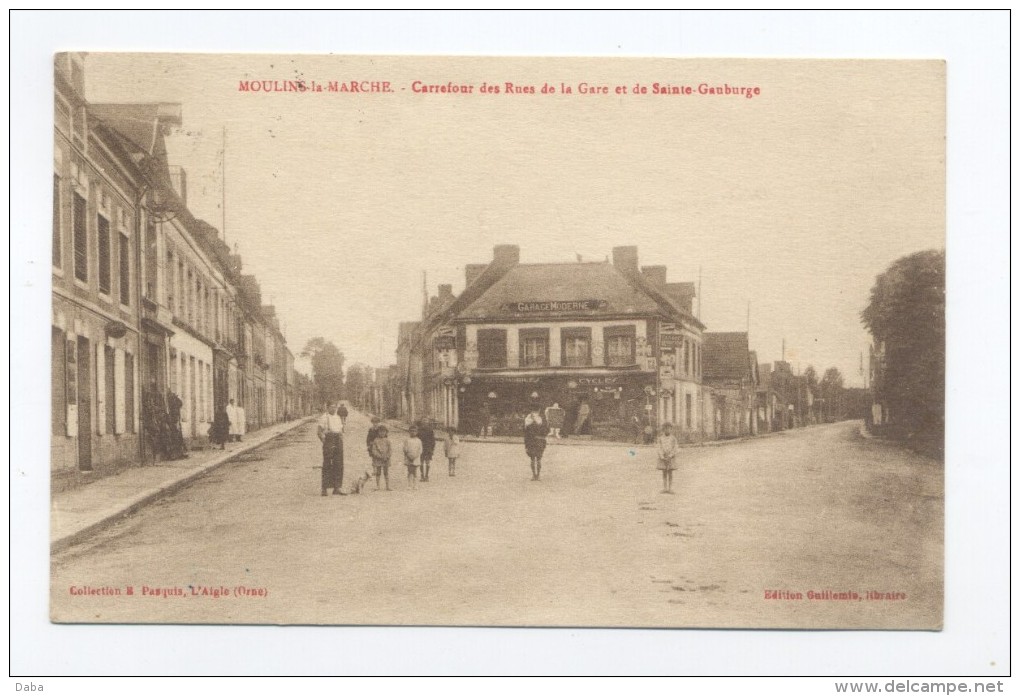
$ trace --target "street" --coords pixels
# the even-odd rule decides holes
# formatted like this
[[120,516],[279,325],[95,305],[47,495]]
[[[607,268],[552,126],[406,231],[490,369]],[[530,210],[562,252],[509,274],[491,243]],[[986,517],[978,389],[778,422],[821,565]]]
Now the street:
[[[943,483],[942,464],[861,436],[858,422],[843,422],[719,446],[683,448],[672,495],[663,495],[653,449],[556,443],[547,448],[541,481],[532,483],[523,445],[465,442],[455,478],[448,477],[440,442],[430,481],[409,492],[399,451],[405,434],[393,431],[392,492],[376,492],[373,479],[361,495],[319,497],[320,445],[309,423],[225,464],[173,496],[149,506],[86,541],[52,557],[51,614],[55,622],[319,624],[870,628],[934,628],[942,625]],[[356,413],[349,418],[345,447],[345,488],[366,469],[366,417]]]

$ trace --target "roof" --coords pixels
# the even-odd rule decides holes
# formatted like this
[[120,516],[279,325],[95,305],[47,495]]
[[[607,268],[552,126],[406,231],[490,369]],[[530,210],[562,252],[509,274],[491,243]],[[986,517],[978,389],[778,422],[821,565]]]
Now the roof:
[[148,154],[152,154],[156,145],[159,126],[159,104],[92,104],[89,108],[89,113],[99,118],[124,137],[133,148]]
[[748,378],[750,374],[750,355],[748,337],[747,332],[705,332],[703,336],[703,377],[707,380],[719,379],[738,380]]
[[[534,319],[551,314],[594,317],[627,314],[651,314],[659,312],[659,306],[655,300],[640,290],[612,265],[607,263],[560,263],[556,264],[523,264],[514,266],[481,295],[458,314],[458,319]],[[572,303],[553,310],[551,303]]]

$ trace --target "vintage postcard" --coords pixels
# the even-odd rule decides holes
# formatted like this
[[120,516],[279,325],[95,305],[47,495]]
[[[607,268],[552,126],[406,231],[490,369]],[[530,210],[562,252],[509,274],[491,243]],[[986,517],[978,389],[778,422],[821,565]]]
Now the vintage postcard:
[[431,57],[83,53],[54,56],[50,616],[57,623],[278,624],[940,630],[943,623],[946,70],[943,61]]

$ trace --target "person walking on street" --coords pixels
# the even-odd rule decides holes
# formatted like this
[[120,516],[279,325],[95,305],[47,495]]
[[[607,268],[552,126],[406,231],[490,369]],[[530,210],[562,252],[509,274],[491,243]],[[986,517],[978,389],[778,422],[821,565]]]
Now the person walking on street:
[[391,444],[388,438],[388,429],[383,425],[379,425],[373,428],[375,435],[370,441],[369,452],[372,460],[374,476],[376,483],[376,490],[379,490],[381,475],[385,480],[385,490],[390,491],[388,474],[388,470],[391,459]]
[[423,419],[420,423],[418,429],[418,436],[422,444],[421,463],[421,480],[425,482],[429,482],[429,477],[431,462],[433,458],[436,444],[435,434],[430,419]]
[[225,443],[229,438],[230,420],[225,406],[221,404],[215,412],[213,421],[209,429],[210,443],[219,445],[221,449],[225,449]]
[[662,494],[673,494],[672,487],[673,472],[676,468],[676,459],[679,452],[679,442],[673,433],[671,423],[665,423],[662,427],[662,431],[658,438],[657,444],[658,454],[658,463],[657,468],[662,471],[663,487]]
[[183,435],[181,424],[181,412],[183,405],[182,401],[174,392],[168,392],[167,402],[168,410],[168,428],[170,443],[170,459],[177,459],[188,458],[187,447]]
[[246,425],[246,415],[244,409],[240,406],[235,404],[235,399],[230,399],[227,411],[230,423],[229,430],[229,436],[232,441],[240,442],[245,431]]
[[328,408],[328,412],[320,417],[317,431],[318,437],[322,443],[322,451],[323,459],[322,463],[321,496],[327,496],[328,489],[332,487],[334,495],[345,495],[342,491],[344,461],[343,456],[343,423],[337,412],[337,403],[331,403]]
[[418,436],[417,428],[413,425],[409,431],[409,435],[403,445],[403,451],[407,475],[408,486],[410,490],[416,490],[416,485],[418,474],[418,468],[422,451],[422,443]]
[[459,456],[461,444],[459,435],[456,428],[450,427],[447,435],[444,441],[444,453],[448,461],[448,475],[453,478],[456,474],[456,462]]
[[547,442],[546,438],[549,433],[548,423],[542,416],[540,408],[536,405],[531,408],[529,415],[525,418],[524,437],[525,450],[531,462],[532,480],[536,481],[540,480],[542,459]]
[[338,414],[340,417],[342,422],[346,427],[346,421],[349,415],[348,409],[347,409],[345,403],[341,402],[338,409]]
[[565,410],[559,406],[558,402],[556,402],[545,410],[545,414],[550,430],[551,436],[560,440],[561,436],[560,430],[563,426],[565,418]]

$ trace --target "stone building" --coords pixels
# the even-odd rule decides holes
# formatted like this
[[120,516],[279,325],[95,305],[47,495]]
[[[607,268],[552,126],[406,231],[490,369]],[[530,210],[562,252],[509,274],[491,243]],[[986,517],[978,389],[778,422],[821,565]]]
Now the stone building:
[[520,264],[518,247],[510,245],[497,246],[491,263],[466,266],[464,291],[455,297],[447,285],[427,306],[422,323],[402,323],[397,364],[407,365],[405,385],[414,417],[426,416],[469,433],[480,432],[484,423],[490,424],[495,434],[519,435],[526,410],[535,402],[543,408],[557,404],[565,410],[565,435],[625,440],[640,438],[645,427],[656,428],[664,420],[679,424],[683,437],[700,438],[702,397],[700,379],[702,325],[690,312],[693,284],[667,284],[665,267],[639,267],[636,247],[614,248],[613,263]]

